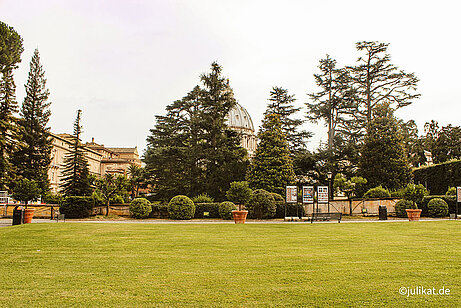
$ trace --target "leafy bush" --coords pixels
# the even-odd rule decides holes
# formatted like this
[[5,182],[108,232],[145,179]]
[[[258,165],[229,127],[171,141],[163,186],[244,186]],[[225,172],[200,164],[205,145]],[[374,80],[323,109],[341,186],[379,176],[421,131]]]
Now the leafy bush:
[[117,194],[113,196],[110,199],[110,204],[121,204],[125,203],[125,201],[123,197]]
[[149,217],[154,218],[166,219],[169,218],[168,208],[168,204],[165,204],[158,201],[154,201],[154,203],[151,203],[152,211],[149,216]]
[[201,194],[193,198],[192,199],[192,200],[195,204],[200,203],[213,203],[214,201],[214,199],[207,194],[205,193],[206,194]]
[[280,194],[276,193],[271,193],[271,194],[274,198],[275,202],[285,202],[285,200]]
[[152,207],[150,203],[147,199],[143,198],[135,198],[130,204],[129,209],[130,212],[130,216],[138,219],[147,218],[152,211]]
[[194,218],[220,218],[219,213],[219,203],[196,203],[195,206],[195,211]]
[[422,202],[423,198],[427,195],[428,195],[428,192],[425,187],[421,184],[416,185],[414,184],[408,184],[405,189],[404,188],[403,195],[404,199],[411,201],[414,203],[418,204]]
[[427,196],[423,198],[423,200],[418,207],[423,210],[422,211],[421,215],[424,216],[430,216],[428,210],[428,204],[432,199],[439,198],[445,201],[448,205],[449,213],[455,213],[456,211],[456,196],[437,195],[435,196]]
[[228,191],[226,192],[226,196],[229,200],[235,204],[239,205],[239,209],[241,206],[246,204],[250,199],[252,194],[252,190],[249,187],[249,186],[248,182],[244,181],[240,181],[240,182],[235,181],[231,183],[230,182],[230,187]]
[[37,182],[33,180],[28,180],[27,177],[16,182],[15,185],[14,190],[12,195],[14,199],[26,202],[26,204],[30,201],[34,201],[38,199],[40,196],[40,189],[38,186]]
[[408,200],[402,199],[397,202],[395,206],[395,210],[397,217],[406,218],[407,216],[406,209],[414,209],[418,207],[413,203],[414,202]]
[[297,216],[302,217],[306,216],[304,207],[302,203],[286,203],[286,216],[285,213],[285,202],[276,202],[276,213],[274,217],[275,218],[283,218],[287,216],[292,217]]
[[195,204],[191,199],[186,196],[182,195],[174,196],[170,201],[168,205],[168,211],[170,219],[182,220],[186,220],[190,219],[194,217],[195,209]]
[[456,195],[457,191],[456,192],[456,187],[449,187],[449,188],[445,194],[445,195],[449,196],[447,195]]
[[48,193],[47,191],[41,200],[47,204],[61,204],[63,200],[63,198],[62,194],[58,193],[54,193],[49,191]]
[[94,201],[94,205],[97,206],[105,206],[106,204],[106,202],[101,192],[96,190],[96,191],[93,192],[91,196],[92,197]]
[[435,198],[431,200],[430,200],[427,205],[429,217],[443,217],[447,216],[448,212],[448,204],[443,199],[439,198]]
[[392,198],[403,198],[404,196],[404,189],[398,189],[400,190],[396,190],[390,191],[390,193]]
[[60,208],[60,213],[65,215],[66,218],[86,218],[90,216],[92,212],[94,205],[94,201],[92,197],[88,196],[69,196],[64,199]]
[[387,198],[391,197],[391,195],[389,191],[381,186],[377,186],[379,187],[372,188],[367,191],[364,195],[363,197],[366,198]]
[[276,213],[276,204],[273,196],[268,191],[260,189],[253,191],[253,192],[247,206],[246,206],[248,210],[248,214],[250,218],[264,219],[273,218]]
[[232,211],[237,209],[237,208],[234,203],[233,203],[229,201],[225,201],[219,204],[219,214],[221,218],[225,220],[229,220],[232,219]]

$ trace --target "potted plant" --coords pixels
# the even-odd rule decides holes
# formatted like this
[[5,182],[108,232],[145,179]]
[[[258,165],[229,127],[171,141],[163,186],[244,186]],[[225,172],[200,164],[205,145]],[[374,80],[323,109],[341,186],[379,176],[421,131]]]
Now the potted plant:
[[27,208],[28,202],[32,200],[37,200],[40,195],[40,190],[37,184],[34,180],[22,179],[16,183],[14,188],[13,197],[14,199],[25,202],[24,219],[24,223],[31,223],[34,215],[35,209],[33,208]]
[[417,208],[417,202],[422,202],[423,198],[428,194],[428,192],[425,187],[421,184],[416,185],[414,184],[408,184],[406,188],[404,190],[404,199],[413,202],[413,207],[405,210],[407,214],[409,221],[419,221],[422,210]]
[[249,187],[248,182],[244,181],[239,182],[235,181],[230,184],[230,189],[226,193],[227,198],[232,202],[237,205],[239,209],[232,211],[233,218],[236,224],[244,224],[248,213],[248,211],[243,209],[244,204],[248,202],[252,194],[252,190]]

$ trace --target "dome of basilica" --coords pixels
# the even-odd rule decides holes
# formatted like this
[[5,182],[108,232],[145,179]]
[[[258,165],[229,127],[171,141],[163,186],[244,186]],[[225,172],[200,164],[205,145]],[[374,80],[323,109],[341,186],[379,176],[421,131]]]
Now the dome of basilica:
[[227,116],[226,115],[227,125],[230,127],[239,130],[249,130],[253,132],[254,134],[254,128],[252,120],[247,110],[239,104],[237,103],[229,112]]
[[241,133],[242,138],[241,141],[241,146],[245,148],[248,152],[249,157],[253,157],[255,153],[257,145],[257,140],[252,120],[247,110],[239,104],[237,103],[229,112],[226,118],[227,125],[232,129]]

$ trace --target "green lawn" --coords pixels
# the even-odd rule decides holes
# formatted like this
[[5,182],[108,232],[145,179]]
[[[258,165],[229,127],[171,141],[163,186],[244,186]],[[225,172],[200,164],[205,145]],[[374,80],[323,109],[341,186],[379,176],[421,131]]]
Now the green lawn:
[[[408,306],[459,307],[461,300],[461,223],[452,221],[423,222],[302,224],[248,224],[244,225],[222,224],[101,224],[87,223],[33,224],[0,228],[0,307],[56,306],[138,307],[159,306],[331,306],[385,306],[389,307]],[[399,287],[449,288],[451,295],[417,295],[408,297],[399,294]]]

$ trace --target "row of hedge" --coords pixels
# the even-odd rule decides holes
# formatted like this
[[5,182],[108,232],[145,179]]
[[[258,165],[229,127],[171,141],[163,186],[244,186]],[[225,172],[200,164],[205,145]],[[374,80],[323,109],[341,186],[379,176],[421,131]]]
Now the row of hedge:
[[420,167],[413,170],[414,182],[425,185],[432,195],[442,195],[446,192],[449,187],[461,186],[461,160],[456,160],[447,162],[434,165]]

